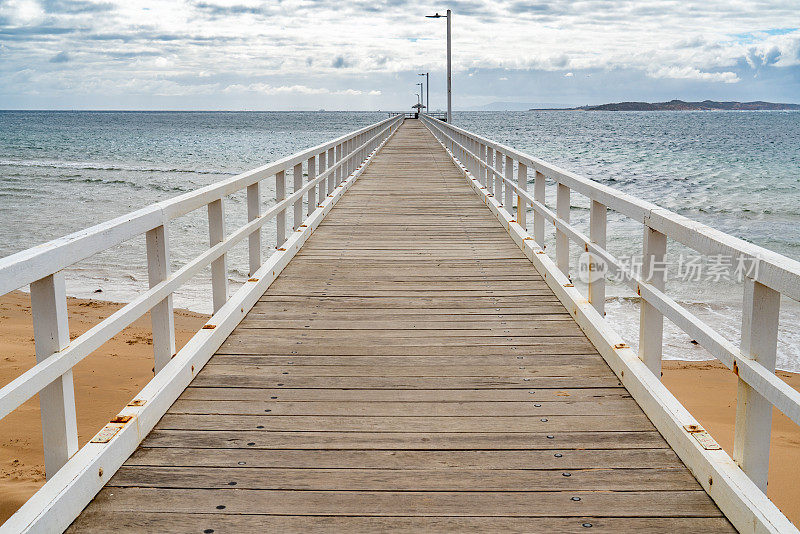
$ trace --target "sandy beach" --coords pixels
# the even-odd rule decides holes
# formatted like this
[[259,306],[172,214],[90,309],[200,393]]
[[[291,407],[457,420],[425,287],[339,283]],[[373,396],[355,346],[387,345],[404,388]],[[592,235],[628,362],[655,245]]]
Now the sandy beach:
[[[79,439],[82,446],[111,418],[117,414],[152,377],[153,362],[149,315],[145,315],[75,367],[74,373]],[[4,521],[44,483],[44,464],[38,399],[34,397],[0,422],[0,524]],[[0,298],[0,384],[5,385],[35,364],[35,359],[29,294],[14,292]],[[71,338],[75,338],[118,309],[121,305],[101,301],[70,298],[68,302]],[[176,343],[180,348],[206,321],[207,316],[182,310],[175,310]]]
[[[77,366],[74,372],[78,414],[79,439],[83,445],[139,391],[152,375],[149,317],[145,316]],[[736,376],[719,363],[666,361],[664,365],[664,382],[730,454],[732,450],[736,394]],[[0,422],[0,523],[6,519],[42,485],[44,477],[38,400],[34,399]],[[800,523],[800,442],[800,429],[777,410],[773,422],[772,464],[782,466],[771,471],[769,496],[794,523]],[[34,363],[32,328],[28,294],[16,292],[0,298],[0,346],[2,353],[0,364],[0,384],[6,384]],[[92,300],[69,299],[71,334],[73,338],[119,308],[118,304]],[[205,315],[178,310],[175,318],[177,341],[180,347],[205,321]],[[780,372],[780,376],[795,388],[800,389],[800,375]]]

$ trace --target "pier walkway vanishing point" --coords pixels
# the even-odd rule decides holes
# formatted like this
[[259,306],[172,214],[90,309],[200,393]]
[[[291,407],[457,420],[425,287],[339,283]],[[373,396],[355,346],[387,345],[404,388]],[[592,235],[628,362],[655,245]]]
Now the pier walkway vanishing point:
[[[511,158],[511,151],[433,119],[405,120],[400,116],[359,132],[355,143],[339,141],[308,152],[307,183],[295,180],[295,194],[286,198],[279,186],[274,213],[251,213],[251,222],[268,215],[279,218],[319,186],[320,202],[308,195],[308,219],[295,210],[294,232],[265,264],[251,256],[252,279],[232,297],[215,292],[215,314],[204,328],[102,432],[50,476],[47,484],[3,527],[10,532],[26,530],[194,532],[301,531],[493,531],[793,532],[795,528],[664,388],[643,361],[611,332],[591,302],[575,298],[570,280],[558,272],[507,207],[536,203],[544,196],[525,196],[526,172],[536,161]],[[251,177],[207,197],[213,246],[215,202],[237,188],[258,183]],[[262,170],[257,179],[293,166],[297,177],[299,157]],[[770,403],[791,407],[759,382]],[[563,194],[560,189],[557,229],[564,230]],[[205,257],[213,268],[223,255]],[[148,303],[165,302],[157,291]],[[13,395],[16,381],[0,392]]]

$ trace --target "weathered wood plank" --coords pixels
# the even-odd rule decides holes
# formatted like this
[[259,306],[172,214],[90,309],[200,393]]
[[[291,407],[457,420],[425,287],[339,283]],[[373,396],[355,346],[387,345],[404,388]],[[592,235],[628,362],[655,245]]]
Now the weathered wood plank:
[[454,492],[280,491],[223,489],[104,488],[95,499],[95,506],[112,511],[211,513],[223,509],[229,514],[245,513],[284,514],[289,510],[298,515],[429,516],[517,516],[522,517],[551,516],[556,510],[561,517],[576,517],[588,515],[602,515],[608,517],[720,517],[720,512],[704,491],[593,492],[589,491],[551,492]]
[[[546,517],[542,518],[526,517],[513,518],[507,517],[358,517],[267,515],[244,514],[230,515],[222,512],[198,514],[167,512],[134,512],[114,511],[114,532],[159,533],[165,532],[180,533],[214,532],[261,533],[265,532],[298,533],[304,534],[311,531],[340,532],[363,534],[392,531],[423,532],[432,534],[458,532],[506,532],[510,533],[553,532],[568,534],[585,534],[589,524],[594,532],[669,534],[690,531],[695,534],[709,534],[734,532],[725,518],[634,518],[580,517],[568,518]],[[89,509],[76,522],[70,532],[83,532],[89,534],[105,534],[108,530],[107,516],[103,512]]]
[[126,462],[128,466],[200,467],[223,467],[241,469],[255,467],[268,468],[279,467],[300,469],[307,468],[346,469],[354,468],[367,469],[439,469],[446,471],[457,469],[554,469],[558,470],[573,469],[651,469],[678,468],[684,466],[672,450],[666,448],[644,449],[584,450],[560,449],[557,454],[552,450],[323,450],[276,450],[250,449],[246,451],[247,459],[243,461],[241,454],[225,449],[150,448],[142,447]]

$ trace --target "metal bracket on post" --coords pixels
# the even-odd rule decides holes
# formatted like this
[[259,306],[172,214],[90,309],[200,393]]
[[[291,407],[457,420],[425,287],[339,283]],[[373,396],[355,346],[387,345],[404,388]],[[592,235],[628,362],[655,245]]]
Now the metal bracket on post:
[[[154,373],[157,374],[170,360],[176,351],[173,305],[173,299],[172,294],[154,306],[150,311],[153,340],[154,362]],[[151,230],[146,233],[146,243],[149,285],[151,288],[169,277],[170,272],[169,257],[169,233],[166,225],[162,225]]]
[[[46,477],[51,478],[78,450],[77,426],[72,369],[70,369],[39,392]],[[37,364],[42,362],[70,344],[65,284],[63,272],[58,272],[30,284],[35,348]]]

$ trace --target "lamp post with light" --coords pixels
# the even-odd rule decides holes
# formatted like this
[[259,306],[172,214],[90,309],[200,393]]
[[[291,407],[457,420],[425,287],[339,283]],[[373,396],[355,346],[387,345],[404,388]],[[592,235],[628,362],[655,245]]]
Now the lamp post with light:
[[420,73],[417,75],[421,76],[425,76],[426,84],[426,92],[427,98],[425,104],[426,104],[426,108],[430,113],[430,101],[429,80],[429,73]]
[[447,21],[447,122],[452,124],[452,109],[451,86],[451,17],[452,13],[450,9],[448,9],[445,15],[440,15],[438,12],[434,15],[425,17],[430,18],[441,18],[446,17]]

